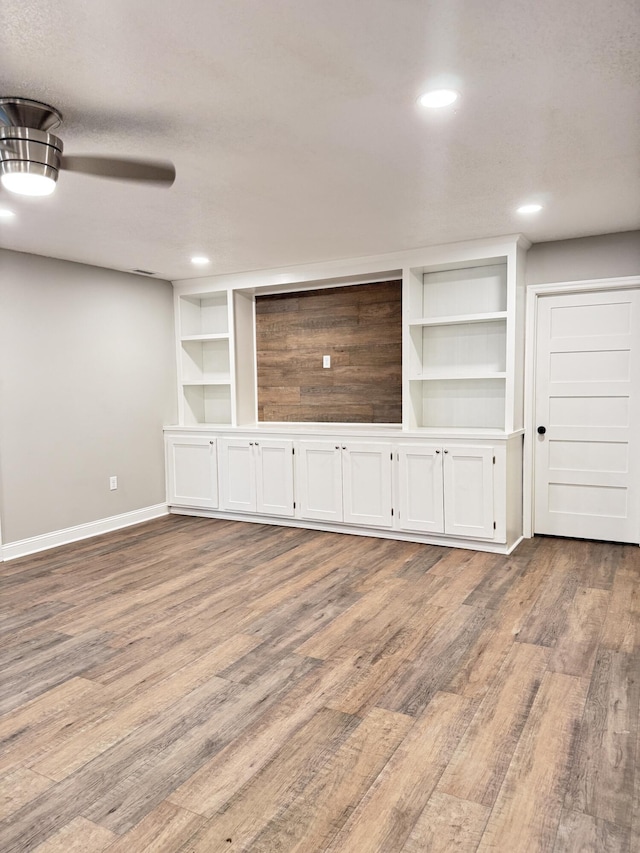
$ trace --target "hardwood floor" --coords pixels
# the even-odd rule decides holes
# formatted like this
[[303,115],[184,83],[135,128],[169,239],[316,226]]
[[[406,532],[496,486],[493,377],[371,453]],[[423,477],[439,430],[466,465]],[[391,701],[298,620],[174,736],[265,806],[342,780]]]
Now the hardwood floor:
[[2,565],[0,733],[0,849],[5,853],[139,853],[212,853],[216,851],[370,853],[502,852],[507,853],[631,853],[640,849],[640,549],[632,546],[542,538],[525,541],[511,557],[311,531],[174,516]]

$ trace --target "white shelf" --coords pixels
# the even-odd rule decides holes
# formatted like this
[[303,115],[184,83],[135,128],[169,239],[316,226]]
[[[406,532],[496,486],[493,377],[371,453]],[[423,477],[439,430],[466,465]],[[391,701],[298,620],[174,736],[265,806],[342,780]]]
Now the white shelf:
[[500,379],[506,379],[506,371],[494,371],[472,370],[464,372],[456,372],[449,370],[434,371],[436,370],[410,376],[410,381],[469,380]]
[[192,380],[183,380],[181,384],[183,387],[198,386],[206,386],[227,385],[231,385],[231,381],[230,378],[225,378],[221,379],[214,379]]
[[181,342],[203,342],[223,340],[229,340],[230,336],[228,333],[219,333],[215,334],[191,335],[184,335],[180,338]]
[[488,312],[464,315],[456,315],[437,317],[425,317],[409,321],[409,326],[416,327],[469,324],[505,320],[507,319],[507,311],[500,311],[498,312]]

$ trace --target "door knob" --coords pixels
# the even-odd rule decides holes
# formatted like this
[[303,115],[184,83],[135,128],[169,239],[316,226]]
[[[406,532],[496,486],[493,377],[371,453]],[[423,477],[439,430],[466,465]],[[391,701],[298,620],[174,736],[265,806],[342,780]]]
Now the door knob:
[[542,426],[538,426],[537,429],[538,434],[543,435],[546,433],[546,427],[541,425]]

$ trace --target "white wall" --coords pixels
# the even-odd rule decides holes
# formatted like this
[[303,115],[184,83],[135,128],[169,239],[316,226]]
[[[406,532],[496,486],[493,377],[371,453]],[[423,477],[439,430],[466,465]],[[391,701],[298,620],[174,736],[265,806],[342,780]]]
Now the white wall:
[[636,275],[640,274],[640,231],[633,231],[560,241],[534,244],[527,254],[526,269],[526,281],[528,285]]
[[[165,502],[162,426],[176,421],[172,288],[170,283],[119,272],[20,253],[0,250],[0,509],[4,544]],[[109,476],[118,475],[118,491],[109,491]]]

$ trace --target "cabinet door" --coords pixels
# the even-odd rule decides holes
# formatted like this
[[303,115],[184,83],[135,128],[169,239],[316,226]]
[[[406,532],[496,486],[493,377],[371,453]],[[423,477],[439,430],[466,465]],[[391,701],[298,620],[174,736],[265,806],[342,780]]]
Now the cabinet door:
[[264,514],[284,516],[293,516],[294,509],[293,502],[293,442],[289,440],[261,440],[255,442],[256,451],[255,455],[257,492],[257,511]]
[[443,476],[443,457],[442,448],[428,445],[405,445],[399,448],[399,525],[401,529],[438,533],[444,533]]
[[296,444],[297,451],[295,468],[296,474],[296,491],[300,503],[299,516],[304,519],[341,522],[343,518],[342,497],[342,465],[340,445],[330,442],[319,442],[301,441]]
[[443,448],[444,474],[445,533],[474,538],[494,538],[493,460],[494,450],[490,447],[449,447]]
[[173,506],[212,508],[218,508],[218,493],[216,440],[200,436],[190,436],[186,437],[168,436],[166,444],[167,457],[168,503]]
[[228,511],[256,512],[256,490],[254,464],[254,442],[243,439],[221,439],[220,446],[221,488],[221,508]]
[[392,482],[391,473],[392,469],[391,448],[390,444],[359,444],[348,442],[343,448],[343,478],[344,522],[369,526],[392,527]]

